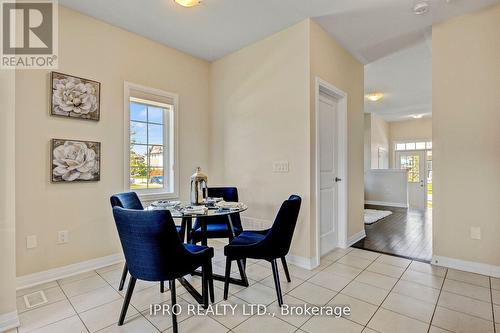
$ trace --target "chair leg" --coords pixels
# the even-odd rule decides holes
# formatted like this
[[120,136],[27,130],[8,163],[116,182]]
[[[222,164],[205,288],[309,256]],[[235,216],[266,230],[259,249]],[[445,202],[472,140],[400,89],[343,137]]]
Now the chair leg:
[[213,275],[212,266],[212,262],[210,258],[208,266],[208,274],[209,290],[211,304],[215,302],[214,290]]
[[243,284],[247,287],[249,286],[248,281],[245,270],[245,265],[244,263],[246,259],[239,259],[241,260],[236,260],[238,267],[240,275],[243,281]]
[[285,257],[283,257],[285,256],[281,257],[281,260],[286,277],[288,283],[292,282],[291,281],[291,280],[287,264]]
[[203,306],[206,310],[208,307],[208,268],[206,263],[202,268],[202,290]]
[[175,284],[175,280],[170,280],[172,281],[169,281],[171,293],[172,319],[173,333],[178,333],[178,327],[176,314],[173,313],[173,310],[176,304],[176,295]]
[[224,300],[227,300],[228,296],[229,284],[230,275],[231,271],[231,259],[228,257],[226,257],[226,267],[225,272],[224,291],[224,297],[223,295]]
[[136,278],[135,278],[131,276],[127,291],[125,297],[121,312],[119,319],[118,326],[122,326],[124,322],[126,315],[127,310],[131,299],[132,295],[136,282]]
[[125,262],[124,266],[120,282],[118,290],[121,291],[122,291],[124,286],[128,271],[128,268],[126,263]]
[[273,274],[274,281],[277,295],[278,301],[279,306],[281,307],[283,303],[283,299],[282,296],[280,283],[279,278],[279,274],[278,270],[277,263],[276,259],[272,259],[271,262],[271,263]]
[[165,291],[164,281],[161,281],[160,284],[160,292],[162,293],[166,292]]

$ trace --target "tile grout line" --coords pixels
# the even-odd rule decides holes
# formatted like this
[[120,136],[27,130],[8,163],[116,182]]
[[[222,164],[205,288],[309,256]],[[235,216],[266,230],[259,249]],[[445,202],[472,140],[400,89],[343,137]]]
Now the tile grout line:
[[433,313],[431,317],[430,324],[430,325],[427,332],[429,333],[433,323],[435,314],[438,306],[442,291],[443,291],[444,284],[446,280],[446,278],[448,274],[448,269],[446,269],[445,275],[444,275],[440,290],[439,291],[438,298],[437,298]]
[[[61,290],[65,298],[65,299],[60,300],[53,303],[47,304],[49,305],[54,304],[65,301],[66,299],[71,306],[75,312],[75,314],[71,315],[71,316],[60,319],[41,326],[30,331],[38,330],[42,328],[44,328],[50,325],[55,324],[70,318],[76,315],[82,323],[87,331],[88,333],[89,331],[81,319],[64,292],[60,286],[59,287],[59,283],[58,286]],[[24,312],[22,313],[27,313],[33,310],[44,308],[44,307],[48,305],[44,305]],[[18,333],[19,331],[20,326],[16,328]],[[57,281],[55,282],[58,283]]]
[[[320,270],[316,272],[308,278],[304,279],[294,276],[296,278],[301,280],[303,281],[290,290],[284,293],[284,295],[288,295],[292,297],[296,298],[302,301],[305,301],[301,299],[291,295],[289,295],[290,292],[301,286],[306,282],[307,282],[312,278],[327,268],[332,264],[346,255],[352,251],[351,249],[350,251],[346,253],[339,258],[335,260]],[[298,326],[291,324],[287,322],[283,319],[279,317],[275,316],[272,317],[276,318],[290,325],[297,329],[293,332],[296,332],[300,330],[300,327],[306,323],[310,318],[303,323],[302,325]],[[241,325],[245,322],[256,316],[257,315],[253,315],[243,321],[231,329],[230,328],[231,331]],[[267,278],[272,275],[269,275],[255,282],[259,283],[265,286],[265,285],[261,283],[263,280],[267,279]],[[278,301],[274,301],[269,304],[270,305],[274,303]],[[238,298],[242,299],[234,295],[236,295],[237,294],[233,294],[233,296]],[[309,282],[315,285],[317,284],[310,282]],[[262,265],[261,265],[259,266],[266,267]],[[338,293],[332,298],[333,299]],[[260,263],[256,263],[254,264],[258,264]],[[293,276],[293,274],[289,275]],[[331,301],[331,299],[327,302]],[[280,282],[281,284],[281,279]]]
[[490,290],[490,294],[492,309],[492,314],[493,328],[493,332],[496,333],[497,333],[496,330],[495,313],[494,309],[495,305],[493,301],[493,291],[491,277],[488,277],[489,281]]
[[66,299],[70,305],[73,309],[75,313],[78,317],[80,321],[84,326],[88,333],[89,332],[90,332],[89,328],[87,326],[80,316],[80,315],[75,308],[69,299],[68,295],[66,293],[62,287],[59,281],[60,280],[56,280],[56,282],[59,287],[63,293],[66,298]]
[[[105,279],[97,270],[93,271],[102,279],[106,282],[106,284],[110,286],[120,297],[120,299],[124,299],[124,297],[112,286],[110,282]],[[90,308],[82,312],[86,312],[104,305],[105,305],[109,304],[117,300],[113,300],[103,304]],[[141,316],[147,320],[149,322],[145,316],[136,308],[131,304],[129,304],[129,308],[131,305],[138,313],[138,317]],[[103,328],[99,329],[96,333],[107,328],[117,324],[117,322]],[[75,311],[79,317],[82,322],[84,323],[85,327],[87,327],[84,322],[81,318],[79,313],[78,313],[75,308]],[[162,332],[152,323],[151,324],[158,332]],[[68,297],[68,301],[71,303],[71,302]],[[133,317],[129,317],[130,320]],[[89,328],[88,331],[90,332]],[[127,319],[126,317],[125,320]]]
[[[384,298],[379,305],[377,309],[370,318],[365,326],[365,328],[371,328],[367,326],[379,311],[381,307],[382,309],[382,305],[389,296],[401,279],[401,278],[406,272],[409,268],[413,262],[413,260],[410,262],[396,282],[390,290],[389,292]],[[409,318],[412,318],[405,315],[398,313],[398,314]],[[430,324],[429,322],[429,326],[430,328]],[[393,311],[396,313],[398,312]]]
[[[326,304],[328,304],[337,296],[353,281],[363,272],[364,272],[366,268],[364,269],[356,275],[354,277],[351,281],[333,296]],[[312,316],[304,322],[299,328],[300,329],[310,321],[315,316]],[[341,317],[363,327],[363,331],[367,326],[365,325],[360,325],[359,323],[355,322],[354,321],[347,318]],[[343,256],[338,259],[332,263],[338,263],[338,260],[339,260],[352,251],[353,250],[351,250]],[[372,262],[372,263],[379,258],[377,256]],[[353,266],[345,265],[351,267]],[[312,275],[311,278],[313,277]]]
[[[304,284],[308,279],[301,279],[295,276],[295,277],[303,281],[287,292],[284,293],[284,295],[287,295],[293,290]],[[279,317],[273,316],[273,318],[276,318],[290,325],[296,329],[294,332],[298,331],[300,328],[300,326],[298,327],[294,325],[287,322]],[[244,323],[254,317],[256,317],[256,315],[254,315],[249,317],[231,329],[229,330],[231,331]],[[266,279],[272,275],[270,275],[263,278],[261,279],[256,281],[256,283],[259,283],[267,287],[267,286],[262,283],[261,282]],[[246,302],[246,301],[236,296],[236,293],[231,295],[235,297],[242,300],[242,301]],[[312,275],[309,279],[313,277],[314,276],[319,273],[319,271]],[[270,305],[278,301],[276,300],[268,304]],[[293,273],[289,275],[293,276]],[[261,265],[259,266],[266,267],[262,265]],[[260,263],[256,263],[254,264],[258,264]],[[278,273],[279,275],[279,271],[278,269]],[[294,296],[288,295],[292,297]],[[281,284],[281,279],[280,282]]]

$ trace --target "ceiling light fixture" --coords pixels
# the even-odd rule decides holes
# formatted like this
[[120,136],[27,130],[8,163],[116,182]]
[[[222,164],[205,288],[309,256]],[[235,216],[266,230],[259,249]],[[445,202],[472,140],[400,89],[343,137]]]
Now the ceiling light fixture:
[[201,0],[174,0],[176,3],[184,7],[193,7],[201,3]]
[[419,1],[415,3],[413,10],[416,15],[420,15],[424,14],[428,12],[430,8],[428,1]]
[[417,115],[413,115],[411,116],[415,119],[420,119],[424,116],[421,114]]
[[382,93],[374,92],[375,93],[370,93],[366,95],[367,99],[373,102],[377,102],[377,101],[381,100],[384,95]]

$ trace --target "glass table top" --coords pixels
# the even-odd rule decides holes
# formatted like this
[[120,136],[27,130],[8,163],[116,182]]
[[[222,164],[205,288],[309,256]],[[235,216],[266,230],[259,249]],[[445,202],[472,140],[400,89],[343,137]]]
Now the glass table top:
[[241,204],[239,207],[230,209],[224,208],[219,208],[211,206],[206,206],[202,205],[198,206],[193,206],[188,203],[180,203],[174,206],[150,205],[145,208],[147,210],[169,210],[173,218],[192,217],[202,217],[219,216],[223,216],[238,213],[245,212],[248,208],[245,204]]

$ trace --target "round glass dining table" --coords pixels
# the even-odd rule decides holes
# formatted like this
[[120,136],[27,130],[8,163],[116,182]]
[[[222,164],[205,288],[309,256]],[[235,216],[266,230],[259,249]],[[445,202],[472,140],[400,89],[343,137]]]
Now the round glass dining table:
[[[211,217],[218,216],[227,216],[227,224],[231,239],[236,236],[232,220],[231,215],[237,214],[247,210],[247,206],[243,205],[240,207],[232,209],[225,209],[213,207],[207,207],[208,209],[204,214],[196,213],[185,208],[194,207],[180,204],[176,207],[182,207],[180,208],[150,205],[145,209],[150,210],[169,210],[174,219],[181,219],[181,236],[183,242],[184,240],[184,234],[186,234],[186,243],[192,243],[191,235],[193,218],[196,218],[200,225],[202,237],[201,241],[202,245],[207,245],[207,227],[206,220]],[[245,272],[246,260],[236,260],[238,266],[241,279],[229,278],[230,283],[246,287],[248,287],[248,280]],[[201,300],[201,296],[192,287],[185,279],[180,279],[181,284],[198,300]],[[217,274],[212,274],[214,280],[225,281],[225,276]],[[201,272],[196,272],[196,275],[201,275]]]
[[227,220],[228,228],[232,237],[231,238],[235,237],[234,226],[230,215],[238,214],[247,210],[247,205],[242,205],[241,207],[229,209],[212,207],[207,206],[208,210],[204,213],[192,212],[194,211],[187,209],[194,206],[188,206],[180,204],[181,208],[152,205],[150,205],[145,209],[150,210],[169,210],[174,219],[181,219],[181,226],[182,234],[186,233],[186,242],[191,243],[192,220],[195,218],[199,221],[202,232],[202,239],[201,241],[202,245],[207,245],[207,231],[206,218],[218,216],[227,216]]

